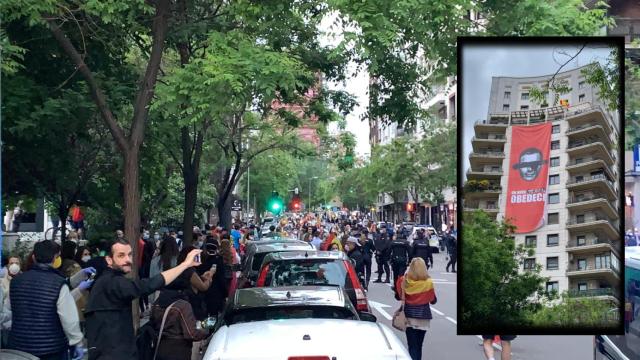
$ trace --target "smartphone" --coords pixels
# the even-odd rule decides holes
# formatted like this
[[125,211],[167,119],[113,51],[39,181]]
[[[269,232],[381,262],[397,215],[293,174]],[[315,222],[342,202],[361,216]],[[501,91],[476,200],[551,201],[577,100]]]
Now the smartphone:
[[90,273],[89,280],[95,280],[96,274],[97,273],[92,273],[91,275]]
[[200,254],[196,255],[195,254],[194,261],[200,263]]
[[217,268],[217,264],[212,264],[211,268],[210,270],[214,272],[215,272]]

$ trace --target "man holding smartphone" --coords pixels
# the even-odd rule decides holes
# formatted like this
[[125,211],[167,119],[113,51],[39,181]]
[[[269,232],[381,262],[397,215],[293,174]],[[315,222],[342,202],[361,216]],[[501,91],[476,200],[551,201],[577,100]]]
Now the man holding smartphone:
[[133,360],[137,359],[132,313],[131,302],[140,296],[147,295],[174,281],[182,272],[191,267],[200,265],[195,258],[203,251],[195,249],[190,252],[182,263],[149,279],[133,280],[125,276],[131,272],[133,263],[131,246],[125,239],[116,239],[111,244],[109,252],[105,257],[108,267],[96,281],[94,285],[85,311],[86,323],[86,333],[88,341],[90,360],[107,360],[112,359]]

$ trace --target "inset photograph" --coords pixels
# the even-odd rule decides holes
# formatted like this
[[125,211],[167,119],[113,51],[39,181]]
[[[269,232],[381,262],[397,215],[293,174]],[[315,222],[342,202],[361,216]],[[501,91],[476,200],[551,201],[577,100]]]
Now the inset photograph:
[[624,220],[622,206],[622,136],[623,76],[620,72],[624,45],[623,38],[579,38],[499,39],[463,38],[459,43],[460,126],[459,195],[461,206],[458,334],[622,334],[624,295],[623,274],[624,248],[621,238]]

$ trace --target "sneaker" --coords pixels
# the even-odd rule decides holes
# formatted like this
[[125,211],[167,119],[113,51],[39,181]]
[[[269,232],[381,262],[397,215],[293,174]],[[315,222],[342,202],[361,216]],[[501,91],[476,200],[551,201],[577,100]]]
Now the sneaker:
[[384,282],[385,283],[390,283],[390,279],[387,278]]

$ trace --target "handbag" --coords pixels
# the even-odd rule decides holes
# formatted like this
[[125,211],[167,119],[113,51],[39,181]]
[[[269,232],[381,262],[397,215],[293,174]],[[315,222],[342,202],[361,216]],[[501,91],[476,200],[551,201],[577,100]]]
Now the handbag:
[[401,299],[402,299],[400,308],[396,310],[393,316],[392,321],[392,326],[396,329],[405,332],[408,325],[408,322],[404,312],[404,290],[401,286],[400,290],[402,293]]
[[172,303],[171,303],[165,310],[161,324],[158,335],[158,339],[156,343],[153,359],[154,360],[156,359],[159,347],[160,342],[162,338],[162,335],[165,324],[169,311],[177,301],[176,301]]

